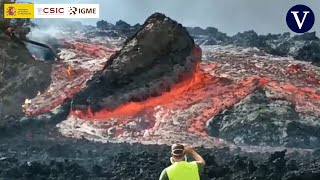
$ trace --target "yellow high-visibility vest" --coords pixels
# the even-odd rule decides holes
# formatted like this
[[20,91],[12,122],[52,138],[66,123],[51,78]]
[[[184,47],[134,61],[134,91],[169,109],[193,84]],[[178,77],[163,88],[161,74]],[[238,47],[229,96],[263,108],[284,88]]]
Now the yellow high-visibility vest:
[[166,170],[169,180],[200,180],[200,175],[199,175],[197,162],[190,162],[182,161],[180,162],[176,162],[170,166],[166,168]]

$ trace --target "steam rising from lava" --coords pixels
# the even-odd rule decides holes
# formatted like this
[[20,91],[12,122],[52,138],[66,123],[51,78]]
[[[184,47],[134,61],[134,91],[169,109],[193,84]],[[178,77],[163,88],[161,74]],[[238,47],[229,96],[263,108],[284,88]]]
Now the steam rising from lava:
[[[53,37],[51,37],[59,32],[56,29],[52,28],[47,28],[45,29],[41,27],[41,29],[37,28],[31,28],[31,32],[27,35],[27,39],[28,38],[35,41],[46,44],[52,44],[52,41]],[[49,49],[41,47],[28,43],[26,43],[26,46],[30,52],[34,55],[34,59],[41,60],[52,60],[54,59],[54,55],[52,53]]]

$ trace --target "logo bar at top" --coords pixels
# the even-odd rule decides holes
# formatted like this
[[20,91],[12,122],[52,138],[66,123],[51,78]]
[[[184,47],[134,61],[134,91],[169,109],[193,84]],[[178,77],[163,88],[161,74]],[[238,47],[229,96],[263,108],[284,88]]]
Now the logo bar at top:
[[6,9],[4,16],[6,18],[99,18],[99,4],[5,4],[5,11]]
[[4,13],[3,17],[6,18],[34,18],[34,4],[4,4]]
[[34,18],[99,18],[99,4],[34,4]]

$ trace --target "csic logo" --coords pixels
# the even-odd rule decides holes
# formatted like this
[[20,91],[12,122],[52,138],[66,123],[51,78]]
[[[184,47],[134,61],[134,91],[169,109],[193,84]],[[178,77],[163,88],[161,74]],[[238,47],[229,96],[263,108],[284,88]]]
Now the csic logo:
[[315,20],[315,16],[313,12],[308,6],[302,5],[295,5],[297,6],[293,6],[288,12],[286,17],[286,21],[289,28],[293,31],[297,33],[303,33],[307,32],[313,27]]
[[84,14],[96,14],[96,8],[81,8],[73,7],[69,7],[69,15]]
[[6,15],[9,16],[15,16],[16,14],[15,8],[13,6],[9,6],[6,11]]
[[38,14],[41,15],[63,15],[64,13],[64,8],[37,8]]

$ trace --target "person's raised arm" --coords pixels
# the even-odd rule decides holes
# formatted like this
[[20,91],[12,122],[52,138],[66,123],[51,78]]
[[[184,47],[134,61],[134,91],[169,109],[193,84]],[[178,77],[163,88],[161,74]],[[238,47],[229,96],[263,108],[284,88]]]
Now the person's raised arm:
[[191,147],[187,145],[183,146],[185,147],[185,152],[193,157],[197,163],[199,163],[205,165],[205,160],[201,157],[203,156],[201,156]]

